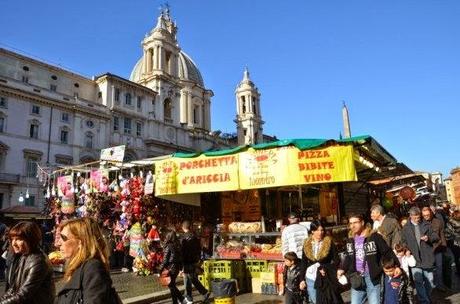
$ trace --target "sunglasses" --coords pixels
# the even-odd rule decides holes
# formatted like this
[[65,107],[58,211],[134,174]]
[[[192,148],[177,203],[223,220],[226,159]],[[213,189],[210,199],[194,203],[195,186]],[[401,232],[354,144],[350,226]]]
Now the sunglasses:
[[67,235],[61,234],[60,237],[63,242],[65,242],[70,239],[66,236]]

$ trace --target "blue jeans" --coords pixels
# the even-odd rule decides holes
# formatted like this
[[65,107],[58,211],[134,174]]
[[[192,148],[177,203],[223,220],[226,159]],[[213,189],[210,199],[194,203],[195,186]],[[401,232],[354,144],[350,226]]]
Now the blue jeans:
[[420,304],[429,304],[430,302],[431,292],[434,285],[433,282],[433,269],[424,269],[417,267],[411,268],[418,299]]
[[435,263],[434,282],[434,286],[440,288],[444,287],[443,278],[443,254],[442,252],[439,252],[435,253]]
[[352,288],[351,291],[351,304],[361,304],[365,303],[367,297],[368,303],[369,304],[380,304],[380,284],[374,285],[371,280],[370,276],[368,273],[364,275],[366,286],[365,290],[356,290]]
[[309,300],[309,302],[315,304],[316,302],[316,291],[314,287],[315,281],[314,281],[310,279],[306,279],[307,289]]

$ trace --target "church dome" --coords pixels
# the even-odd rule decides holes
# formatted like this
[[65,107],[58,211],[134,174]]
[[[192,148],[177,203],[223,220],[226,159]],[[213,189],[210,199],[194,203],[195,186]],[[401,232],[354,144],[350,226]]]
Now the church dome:
[[[178,58],[179,60],[179,77],[181,80],[190,81],[200,85],[200,86],[204,87],[203,79],[199,70],[196,65],[193,61],[185,52],[181,51]],[[142,79],[142,75],[144,68],[143,69],[144,62],[143,58],[140,58],[132,70],[130,77],[130,81],[138,82]]]

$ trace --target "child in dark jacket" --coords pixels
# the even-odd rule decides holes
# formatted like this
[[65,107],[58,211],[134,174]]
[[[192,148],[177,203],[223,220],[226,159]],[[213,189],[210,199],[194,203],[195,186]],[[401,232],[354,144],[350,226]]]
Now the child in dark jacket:
[[381,292],[380,293],[380,304],[412,304],[412,289],[407,275],[403,270],[400,275],[396,276],[395,271],[398,266],[396,261],[393,259],[382,259],[382,266],[385,274],[382,278],[380,285]]
[[285,295],[285,304],[302,304],[303,301],[302,292],[300,289],[300,283],[303,279],[302,273],[300,265],[300,261],[297,256],[295,252],[287,252],[284,256],[284,264],[285,264],[283,276],[284,278],[284,285],[280,291],[279,295]]

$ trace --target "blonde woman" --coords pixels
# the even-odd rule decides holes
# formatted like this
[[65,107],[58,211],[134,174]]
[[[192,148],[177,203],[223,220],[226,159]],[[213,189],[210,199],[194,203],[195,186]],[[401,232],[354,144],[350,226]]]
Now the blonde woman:
[[97,222],[91,218],[86,217],[82,218],[69,220],[60,225],[60,239],[58,243],[61,252],[66,261],[66,270],[64,276],[65,286],[58,292],[56,304],[88,303],[96,304],[101,303],[119,303],[119,299],[115,291],[112,287],[112,282],[109,272],[108,249]]

